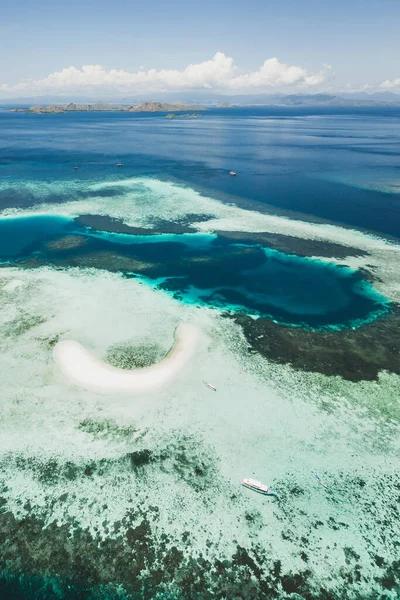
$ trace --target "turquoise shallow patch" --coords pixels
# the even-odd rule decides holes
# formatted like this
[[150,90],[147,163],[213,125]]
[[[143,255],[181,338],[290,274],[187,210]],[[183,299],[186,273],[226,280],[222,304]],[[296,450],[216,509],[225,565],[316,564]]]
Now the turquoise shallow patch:
[[0,219],[0,255],[3,260],[7,258],[17,258],[28,253],[31,246],[37,244],[40,240],[65,233],[69,233],[73,228],[74,222],[70,217],[47,215],[34,215],[32,216],[8,217]]

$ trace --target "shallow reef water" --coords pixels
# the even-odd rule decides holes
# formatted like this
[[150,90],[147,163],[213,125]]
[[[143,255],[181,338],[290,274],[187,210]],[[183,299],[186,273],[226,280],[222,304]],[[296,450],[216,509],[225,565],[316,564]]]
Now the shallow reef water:
[[271,318],[276,322],[288,325],[312,328],[342,328],[360,326],[381,316],[389,310],[390,303],[356,272],[348,268],[318,260],[290,255],[254,244],[250,245],[213,234],[200,233],[137,235],[106,232],[82,226],[72,218],[60,216],[38,216],[9,217],[0,220],[0,261],[6,264],[15,264],[69,266],[96,266],[103,269],[120,271],[129,276],[140,276],[151,285],[168,292],[186,302]]
[[[241,597],[252,598],[342,598],[343,587],[350,586],[354,598],[394,598],[398,583],[395,560],[398,535],[397,499],[399,482],[397,473],[398,429],[394,414],[388,422],[365,412],[365,398],[374,395],[376,405],[395,402],[399,385],[367,382],[361,387],[339,379],[300,373],[249,354],[236,325],[208,307],[178,302],[139,280],[96,269],[38,267],[24,270],[15,265],[0,270],[1,324],[1,446],[0,514],[1,566],[8,578],[5,590],[51,598],[220,598]],[[101,396],[75,388],[62,378],[51,358],[55,339],[76,338],[99,357],[111,356],[115,366],[134,365],[136,352],[147,354],[151,362],[168,350],[176,324],[183,320],[198,325],[209,339],[198,347],[193,361],[168,390],[145,396]],[[271,502],[240,487],[240,478],[253,475],[267,481],[279,493],[280,501]],[[314,480],[315,471],[330,485],[326,491]],[[218,387],[215,395],[202,384],[204,378]],[[23,310],[25,328],[18,319]]]

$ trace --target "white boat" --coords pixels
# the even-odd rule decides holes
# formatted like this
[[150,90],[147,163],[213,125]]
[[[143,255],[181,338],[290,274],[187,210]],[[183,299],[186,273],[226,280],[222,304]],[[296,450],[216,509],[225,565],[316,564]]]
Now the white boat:
[[231,171],[228,173],[232,176],[236,176],[238,174],[234,171]]
[[205,385],[210,389],[213,391],[217,391],[217,390],[211,383],[207,382],[204,379],[203,381],[204,385]]
[[259,481],[249,478],[245,478],[241,483],[243,486],[248,488],[261,494],[268,496],[277,496],[277,494],[266,485]]
[[319,483],[325,488],[328,489],[328,485],[324,483],[322,479],[320,478],[318,474],[315,474],[315,478],[318,482]]

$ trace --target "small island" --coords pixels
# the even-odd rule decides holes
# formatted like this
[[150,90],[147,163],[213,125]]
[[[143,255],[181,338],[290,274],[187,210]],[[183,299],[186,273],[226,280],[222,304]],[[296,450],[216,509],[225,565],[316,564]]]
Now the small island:
[[170,119],[181,118],[196,118],[203,117],[203,114],[199,113],[193,113],[179,114],[171,113],[166,115],[166,118]]
[[[78,105],[74,103],[64,104],[54,104],[46,106],[37,105],[26,108],[17,108],[11,109],[11,112],[20,112],[28,114],[64,114],[68,112],[158,112],[166,112],[203,111],[208,110],[204,107],[187,105],[185,104],[175,104],[156,102],[145,102],[139,105],[132,105],[128,106],[108,104],[93,104]],[[192,114],[191,116],[201,116]]]

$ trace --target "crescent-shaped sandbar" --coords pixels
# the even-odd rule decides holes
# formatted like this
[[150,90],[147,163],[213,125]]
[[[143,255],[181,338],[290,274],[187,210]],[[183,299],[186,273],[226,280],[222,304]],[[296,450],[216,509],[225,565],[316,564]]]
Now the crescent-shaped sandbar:
[[192,356],[200,336],[200,330],[195,326],[188,324],[180,324],[175,331],[175,343],[165,357],[159,362],[149,367],[132,370],[126,370],[112,366],[93,356],[78,342],[71,340],[64,340],[57,343],[54,348],[54,359],[62,372],[68,380],[85,389],[101,393],[120,392],[134,392],[141,393],[153,391],[164,387],[172,381],[188,362]]

